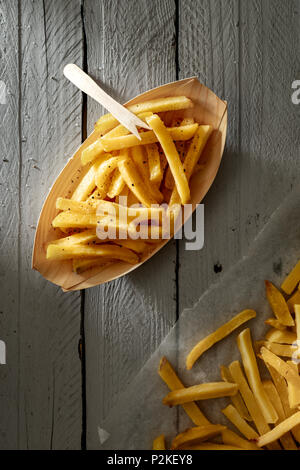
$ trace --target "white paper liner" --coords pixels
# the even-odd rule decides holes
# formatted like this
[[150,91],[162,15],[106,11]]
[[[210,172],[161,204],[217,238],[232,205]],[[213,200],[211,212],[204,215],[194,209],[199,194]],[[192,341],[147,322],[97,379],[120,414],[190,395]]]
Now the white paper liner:
[[[153,438],[162,433],[170,439],[178,432],[193,424],[180,407],[170,408],[162,404],[162,398],[168,393],[168,389],[157,373],[160,358],[165,355],[175,368],[185,385],[191,385],[207,381],[220,381],[220,365],[227,364],[240,357],[236,343],[237,333],[246,327],[241,327],[228,337],[206,352],[190,371],[185,371],[185,360],[188,352],[199,340],[217,328],[241,310],[251,308],[256,310],[257,317],[244,325],[250,326],[254,339],[261,339],[268,328],[263,321],[272,315],[265,296],[264,280],[269,279],[278,286],[300,257],[300,185],[288,196],[273,214],[252,245],[247,255],[228,271],[219,282],[212,285],[192,308],[184,310],[179,320],[121,397],[104,422],[98,424],[110,435],[99,448],[112,450],[151,449]],[[212,422],[230,424],[220,411],[230,400],[229,399],[206,400],[200,404],[200,408]]]

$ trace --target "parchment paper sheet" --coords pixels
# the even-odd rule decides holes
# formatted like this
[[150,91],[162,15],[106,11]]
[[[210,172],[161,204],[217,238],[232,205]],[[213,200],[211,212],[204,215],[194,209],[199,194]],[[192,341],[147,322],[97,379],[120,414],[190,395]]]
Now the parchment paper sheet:
[[[254,339],[261,339],[267,328],[263,321],[271,315],[265,294],[264,280],[269,279],[278,286],[289,271],[300,257],[300,185],[283,202],[273,214],[252,245],[247,255],[227,272],[221,281],[212,285],[200,298],[193,308],[184,311],[179,320],[154,354],[122,395],[117,404],[103,423],[99,423],[99,427],[106,431],[110,437],[102,444],[101,449],[119,450],[124,449],[151,449],[153,438],[162,432],[170,439],[178,432],[193,424],[180,407],[168,408],[162,404],[162,399],[169,391],[158,375],[157,370],[160,358],[165,355],[177,370],[180,377],[187,386],[206,381],[220,380],[220,366],[240,357],[236,342],[237,332],[241,331],[245,326],[238,330],[206,352],[190,371],[185,371],[185,357],[195,343],[245,308],[254,308],[258,316],[245,325],[250,326]],[[223,415],[220,410],[229,402],[228,398],[213,400],[208,400],[200,404],[200,408],[212,422],[230,424]]]

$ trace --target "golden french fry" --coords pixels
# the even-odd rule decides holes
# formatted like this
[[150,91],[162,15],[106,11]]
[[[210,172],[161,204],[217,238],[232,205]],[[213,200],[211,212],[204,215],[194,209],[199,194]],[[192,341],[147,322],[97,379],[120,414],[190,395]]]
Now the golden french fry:
[[296,339],[294,339],[299,341],[297,344],[300,345],[300,308],[300,304],[295,304],[294,311],[295,309],[295,314],[296,332]]
[[121,217],[134,218],[139,217],[147,219],[152,219],[162,218],[164,210],[163,207],[144,207],[140,206],[136,207],[126,207],[119,204],[104,200],[99,200],[97,204],[98,214],[108,215],[112,215],[117,217]]
[[144,150],[142,146],[136,146],[131,149],[132,158],[141,176],[146,190],[156,201],[160,203],[163,201],[163,197],[157,186],[151,185],[149,172],[148,161],[147,157]]
[[47,248],[47,259],[63,260],[65,259],[88,258],[102,257],[105,258],[115,259],[127,262],[131,264],[136,264],[139,260],[137,254],[127,248],[115,245],[111,245],[105,244],[89,246],[80,244],[76,245],[75,244],[67,246],[65,245],[60,245],[50,244]]
[[73,262],[73,271],[79,274],[86,271],[87,270],[97,266],[98,267],[103,266],[103,267],[107,266],[113,262],[114,260],[98,258],[93,258],[89,259],[73,259],[72,264]]
[[[129,134],[129,131],[124,126],[120,124],[115,127],[108,132],[102,132],[102,136],[100,133],[98,139],[82,151],[81,157],[81,161],[82,165],[84,165],[94,160],[98,157],[105,152],[101,139],[104,134],[106,138],[121,137]],[[138,117],[143,120],[147,117],[153,114],[151,112],[138,114]]]
[[125,182],[123,178],[118,169],[115,169],[113,175],[109,188],[107,192],[107,196],[111,199],[112,199],[119,195],[122,191],[125,185]]
[[[136,146],[143,145],[141,146],[152,144],[158,142],[158,138],[153,131],[146,131],[140,133],[140,140],[132,134],[124,136],[116,137],[111,137],[104,136],[101,140],[104,148],[106,152],[109,152],[129,148]],[[198,128],[198,124],[193,124],[182,127],[166,128],[168,133],[169,137],[175,141],[183,141],[190,140],[194,135]]]
[[257,440],[257,445],[260,447],[266,446],[266,445],[271,443],[282,437],[283,435],[291,430],[296,426],[300,424],[300,410],[294,414],[277,425],[272,430],[261,436]]
[[236,447],[247,450],[262,450],[256,444],[245,439],[244,439],[232,431],[228,429],[226,429],[221,433],[222,437],[222,440],[225,445],[235,446]]
[[195,122],[193,117],[187,117],[183,118],[180,124],[182,126],[190,124],[193,124]]
[[99,167],[101,163],[111,156],[111,154],[107,154],[101,157],[89,168],[76,188],[71,198],[72,200],[77,201],[84,201],[89,196],[96,186],[95,181],[96,175]]
[[[271,380],[267,380],[263,382],[263,386],[273,405],[278,415],[278,423],[282,422],[286,418],[285,414],[281,400],[277,390],[274,384]],[[296,446],[295,442],[290,433],[286,433],[279,439],[284,449],[289,450],[297,450],[297,446]]]
[[[190,198],[190,191],[187,179],[183,169],[183,167],[173,140],[170,134],[162,121],[158,115],[153,115],[145,120],[154,132],[157,138],[161,145],[166,157],[174,179],[176,188],[180,197],[182,204],[186,204]],[[184,129],[180,127],[179,130]]]
[[67,211],[59,213],[53,220],[51,225],[55,228],[95,228],[97,225],[97,219],[96,214],[81,214],[77,212]]
[[150,144],[145,146],[148,158],[149,173],[150,181],[159,185],[161,183],[163,176],[163,172],[162,170],[160,157],[157,145],[155,142],[154,144]]
[[[162,379],[164,381],[171,391],[185,388],[183,383],[180,380],[169,361],[164,356],[160,362],[159,366],[158,373]],[[208,420],[201,411],[195,402],[191,402],[181,405],[189,417],[190,417],[194,424],[198,426],[210,424]]]
[[157,200],[154,199],[152,195],[151,195],[146,192],[142,177],[141,177],[136,168],[134,163],[131,159],[127,159],[129,160],[119,162],[119,169],[122,176],[129,189],[133,192],[136,197],[143,205],[147,207],[151,207],[151,205],[157,204]]
[[[241,416],[243,418],[248,421],[251,421],[251,418],[239,392],[237,394],[231,397],[231,400],[233,404]],[[227,382],[234,383],[234,381],[232,376],[227,366],[222,365],[220,368],[222,380],[226,381]]]
[[[192,101],[188,98],[184,96],[174,96],[172,97],[160,98],[149,101],[128,106],[128,109],[135,114],[147,112],[156,112],[154,113],[169,111],[173,111],[183,109],[191,108],[193,105]],[[116,126],[119,122],[110,114],[106,114],[99,119],[95,125],[97,131],[100,127],[102,130],[111,128]]]
[[283,296],[277,288],[269,281],[265,281],[266,290],[266,294],[271,307],[275,316],[283,325],[288,326],[294,326],[294,321],[291,315],[286,302]]
[[[265,363],[266,363],[273,367],[278,373],[284,377],[287,382],[292,384],[295,388],[299,389],[300,394],[300,378],[298,374],[296,374],[292,367],[276,355],[271,351],[265,347],[262,347],[260,353],[261,356]],[[298,406],[294,402],[290,407]]]
[[295,357],[297,352],[297,346],[293,346],[284,344],[274,343],[267,341],[258,341],[257,343],[257,347],[261,348],[263,346],[273,353],[278,356],[285,357]]
[[166,450],[165,442],[165,438],[163,434],[154,439],[153,444],[152,450]]
[[56,208],[63,211],[69,211],[78,212],[84,214],[91,214],[96,213],[97,204],[96,200],[91,200],[80,202],[75,200],[58,197],[56,203]]
[[273,328],[266,333],[265,338],[267,341],[275,343],[286,344],[293,344],[297,339],[297,335],[293,332],[286,330],[281,330],[274,328]]
[[227,407],[222,410],[222,412],[243,435],[249,440],[257,438],[259,436],[255,430],[243,419],[237,410],[234,406],[230,404]]
[[300,259],[296,265],[285,279],[282,284],[281,287],[283,291],[287,294],[291,294],[296,287],[297,285],[300,281]]
[[266,320],[265,319],[265,324],[266,324],[272,327],[282,331],[286,330],[287,327],[281,324],[278,319],[274,318],[270,318]]
[[110,186],[111,182],[109,178],[110,174],[116,169],[117,169],[120,162],[126,161],[127,151],[120,152],[120,157],[113,157],[106,160],[100,164],[97,170],[95,178],[95,182],[101,199],[102,199],[106,196]]
[[[295,413],[295,410],[290,407],[289,399],[288,386],[286,381],[282,375],[268,363],[265,363],[274,383],[276,389],[281,400],[285,415],[285,417],[288,417]],[[296,426],[292,431],[292,433],[297,442],[300,443],[300,426]]]
[[235,382],[238,386],[241,394],[248,410],[258,431],[260,435],[264,434],[270,430],[270,428],[265,419],[256,400],[256,399],[247,382],[242,371],[239,361],[234,361],[229,365],[229,369]]
[[157,240],[162,238],[163,232],[162,227],[158,226],[151,226],[140,224],[139,228],[135,223],[134,220],[128,223],[110,215],[99,218],[97,222],[97,234],[100,239],[114,240],[119,239],[127,239],[128,237],[133,240],[140,239],[150,241],[152,237]]
[[114,240],[114,243],[121,246],[128,248],[133,251],[140,254],[145,252],[149,246],[142,240],[133,240],[129,239],[123,240],[116,239],[118,240]]
[[236,383],[220,382],[212,382],[210,383],[205,383],[193,386],[178,390],[171,391],[163,400],[163,404],[170,406],[178,405],[194,401],[235,395],[238,391],[238,387]]
[[[197,130],[190,145],[183,164],[183,169],[188,181],[191,177],[193,173],[195,167],[210,136],[213,130],[211,126],[207,125],[200,125]],[[179,203],[180,201],[178,193],[176,188],[174,188],[169,203],[170,207]]]
[[56,240],[53,240],[49,243],[54,244],[77,244],[93,242],[93,241],[97,240],[97,237],[95,229],[89,229],[91,230],[86,230],[82,232],[73,234]]
[[294,312],[294,308],[296,304],[300,304],[300,292],[297,288],[297,291],[287,300],[287,304],[291,312]]
[[179,434],[174,438],[172,442],[171,449],[174,450],[179,448],[185,445],[189,445],[196,441],[196,442],[200,442],[216,436],[225,430],[225,426],[219,425],[209,424],[207,425],[194,427],[190,428]]
[[254,351],[252,346],[252,342],[249,327],[240,333],[237,338],[237,342],[239,350],[241,354],[243,366],[251,389],[256,398],[258,404],[267,423],[274,423],[278,421],[278,416],[270,400],[266,394],[262,384],[258,368]]
[[227,336],[233,331],[247,321],[251,319],[256,317],[256,311],[248,309],[244,310],[230,320],[215,331],[200,341],[191,351],[188,355],[186,361],[186,366],[189,371],[193,365],[200,356],[217,342],[221,340]]

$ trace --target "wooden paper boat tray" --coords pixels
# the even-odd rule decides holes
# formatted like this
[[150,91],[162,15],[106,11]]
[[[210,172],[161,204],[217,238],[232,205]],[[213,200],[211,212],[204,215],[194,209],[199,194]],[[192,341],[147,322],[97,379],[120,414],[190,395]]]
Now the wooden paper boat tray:
[[[70,197],[78,183],[79,178],[83,177],[89,166],[81,167],[81,151],[95,141],[97,136],[95,130],[79,148],[59,175],[51,189],[42,209],[36,232],[33,252],[32,267],[38,271],[48,280],[60,286],[65,290],[77,290],[95,286],[118,278],[136,269],[161,249],[170,240],[164,240],[160,243],[156,244],[154,250],[149,254],[145,255],[139,263],[133,266],[124,262],[118,262],[102,267],[96,267],[79,274],[72,271],[72,260],[62,261],[50,261],[46,259],[46,247],[49,242],[60,237],[59,230],[52,227],[51,222],[57,214],[56,201],[58,197]],[[199,82],[197,78],[190,78],[174,82],[155,88],[137,96],[125,104],[127,105],[168,96],[186,96],[193,101],[195,107],[175,112],[177,117],[192,117],[200,124],[210,124],[214,130],[201,157],[201,163],[205,163],[204,169],[194,174],[190,181],[191,195],[191,203],[194,209],[203,199],[213,182],[220,164],[225,144],[227,125],[227,105],[210,90]]]

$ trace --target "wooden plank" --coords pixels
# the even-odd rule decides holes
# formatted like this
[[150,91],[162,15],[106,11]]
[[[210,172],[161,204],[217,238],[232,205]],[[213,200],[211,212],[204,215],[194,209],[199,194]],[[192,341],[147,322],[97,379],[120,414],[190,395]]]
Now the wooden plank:
[[[87,395],[87,448],[96,448],[100,445],[97,429],[121,392],[132,379],[162,340],[176,319],[175,280],[175,268],[176,252],[175,243],[171,242],[155,257],[132,274],[106,285],[86,291],[85,300],[85,323]],[[176,78],[174,33],[175,6],[173,1],[161,1],[149,2],[145,0],[121,2],[115,1],[86,0],[84,12],[87,45],[88,71],[94,78],[99,80],[115,98],[123,102],[141,92],[158,85],[172,81]],[[90,132],[93,124],[102,111],[97,104],[88,100],[88,128]]]
[[[15,339],[8,356],[8,362],[14,370],[14,376],[1,379],[1,385],[8,395],[8,407],[16,407],[14,411],[6,410],[6,420],[10,422],[0,437],[2,448],[41,449],[80,449],[81,429],[81,366],[78,354],[78,344],[80,336],[80,293],[64,294],[59,288],[42,279],[38,273],[31,270],[31,253],[35,227],[42,204],[50,186],[68,158],[81,142],[81,95],[67,83],[62,74],[63,65],[68,62],[82,62],[82,29],[80,5],[73,2],[46,2],[36,1],[19,2],[19,12],[15,4],[12,26],[9,16],[7,22],[13,39],[10,57],[18,57],[18,70],[13,64],[13,70],[17,78],[13,91],[15,106],[12,110],[13,133],[6,129],[7,149],[11,163],[8,209],[13,216],[9,218],[9,230],[7,234],[16,246],[7,243],[6,257],[10,259],[10,296],[5,295],[5,313],[11,317],[8,327],[14,322]],[[19,21],[19,44],[17,37],[17,21]],[[7,323],[2,323],[6,332]]]
[[[179,55],[180,77],[196,75],[222,98],[228,100],[228,133],[226,149],[218,176],[205,200],[205,248],[199,252],[186,252],[182,241],[180,245],[179,296],[179,312],[192,305],[212,282],[216,281],[245,253],[258,232],[291,189],[298,175],[299,138],[297,114],[297,107],[291,103],[291,85],[296,76],[296,58],[299,47],[299,31],[297,27],[296,2],[250,0],[236,1],[206,0],[196,3],[188,0],[180,3]],[[214,312],[204,312],[209,316]],[[282,263],[278,260],[279,269]]]
[[0,170],[1,218],[0,238],[1,242],[0,259],[1,271],[0,322],[1,340],[5,341],[7,353],[6,365],[0,365],[0,395],[1,399],[0,416],[0,449],[15,449],[18,444],[18,344],[17,330],[18,326],[18,304],[19,300],[18,285],[18,232],[19,218],[18,195],[19,154],[18,133],[18,105],[19,101],[18,78],[18,57],[15,51],[18,49],[18,1],[9,2],[1,2],[0,9],[0,49],[1,65],[0,79],[3,84],[0,105],[0,136],[2,148]]

